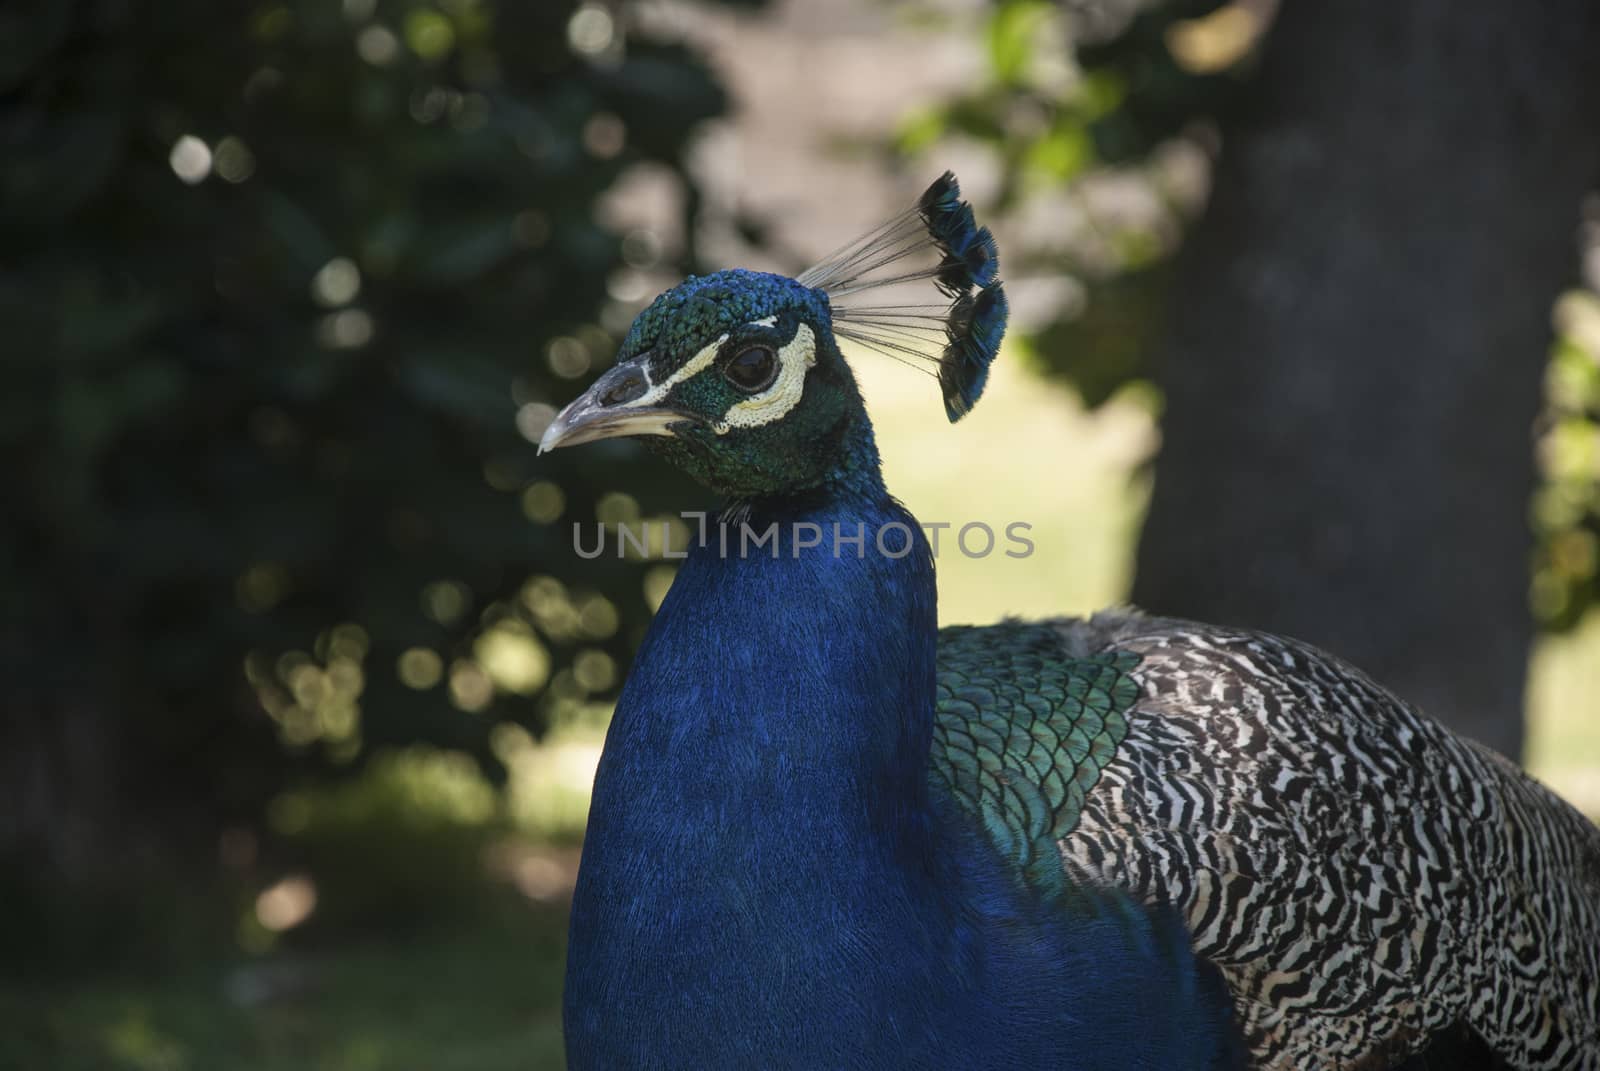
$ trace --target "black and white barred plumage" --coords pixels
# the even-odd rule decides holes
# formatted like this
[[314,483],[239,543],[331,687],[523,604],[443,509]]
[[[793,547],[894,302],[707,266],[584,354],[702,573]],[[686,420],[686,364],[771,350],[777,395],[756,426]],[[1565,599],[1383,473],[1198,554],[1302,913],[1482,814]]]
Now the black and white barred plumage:
[[1129,713],[1129,732],[1086,800],[1080,823],[1059,842],[1066,868],[1080,880],[1109,883],[1182,909],[1201,953],[1226,975],[1251,1047],[1264,1070],[1395,1067],[1442,1031],[1466,1026],[1513,1068],[1600,1071],[1600,829],[1501,757],[1442,728],[1350,666],[1299,642],[1248,632],[1122,613],[1059,624],[1064,653],[1077,657],[1112,650],[1137,654],[1141,696]]

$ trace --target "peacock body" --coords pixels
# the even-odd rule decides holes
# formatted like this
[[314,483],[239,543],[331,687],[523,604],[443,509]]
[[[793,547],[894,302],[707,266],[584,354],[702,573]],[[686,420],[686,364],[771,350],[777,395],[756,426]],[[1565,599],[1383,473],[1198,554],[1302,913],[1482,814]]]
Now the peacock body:
[[[1235,1066],[1230,1008],[1216,973],[1196,961],[1175,911],[1141,908],[1131,899],[1066,903],[1033,894],[954,801],[939,797],[928,776],[936,652],[931,561],[924,550],[912,564],[795,549],[786,534],[779,558],[739,559],[698,551],[683,562],[620,698],[597,776],[572,918],[565,1024],[573,1068],[1226,1068]],[[801,523],[905,521],[885,498],[800,513]],[[884,636],[880,616],[887,610],[914,627]]]
[[[640,314],[614,367],[550,425],[543,448],[634,434],[729,498],[733,506],[685,559],[624,685],[599,768],[572,916],[564,1019],[571,1067],[1355,1069],[1435,1066],[1600,1070],[1600,831],[1496,755],[1447,733],[1348,665],[1290,639],[1137,615],[937,630],[932,557],[919,525],[885,490],[869,422],[837,339],[926,366],[938,377],[952,421],[976,402],[1006,321],[994,247],[947,174],[909,211],[796,279],[735,270],[685,282]],[[862,304],[881,282],[931,281],[943,294],[934,304]]]
[[1508,1068],[1600,1068],[1600,829],[1495,753],[1451,734],[1347,664],[1304,644],[1278,637],[1124,612],[1091,619],[942,630],[933,769],[967,805],[997,830],[1029,829],[1031,842],[1058,849],[1041,858],[1017,857],[1022,872],[1088,885],[1107,884],[1180,909],[1199,956],[1221,968],[1257,1065],[1281,1069],[1394,1066],[1465,1027]]

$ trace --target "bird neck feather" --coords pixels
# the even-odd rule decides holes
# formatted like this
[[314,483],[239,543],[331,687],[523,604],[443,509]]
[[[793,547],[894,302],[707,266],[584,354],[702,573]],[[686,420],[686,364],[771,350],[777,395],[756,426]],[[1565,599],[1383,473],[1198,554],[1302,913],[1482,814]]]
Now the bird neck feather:
[[[660,792],[654,803],[690,822],[682,806],[712,797],[734,814],[746,797],[759,798],[765,811],[784,803],[796,810],[790,821],[829,821],[828,809],[896,821],[926,801],[926,765],[932,722],[936,623],[933,563],[917,522],[876,484],[860,493],[838,484],[803,499],[758,502],[711,526],[684,563],[636,658],[607,739],[607,763],[628,769],[629,793]],[[899,814],[881,814],[861,804],[894,799]],[[776,526],[776,544],[750,546]]]

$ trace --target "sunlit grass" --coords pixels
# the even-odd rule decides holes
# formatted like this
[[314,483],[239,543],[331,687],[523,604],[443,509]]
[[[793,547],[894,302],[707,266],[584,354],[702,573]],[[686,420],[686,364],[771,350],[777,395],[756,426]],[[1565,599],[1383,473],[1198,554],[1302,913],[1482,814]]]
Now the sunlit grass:
[[1600,818],[1600,612],[1591,611],[1583,624],[1570,635],[1545,639],[1537,645],[1530,669],[1526,762],[1531,771],[1587,814]]
[[[924,524],[945,523],[937,564],[942,624],[993,622],[1007,615],[1040,616],[1088,613],[1124,599],[1131,582],[1132,545],[1147,494],[1130,474],[1155,448],[1156,435],[1149,411],[1130,400],[1116,400],[1094,413],[1086,412],[1070,389],[1030,373],[1010,350],[995,362],[982,402],[957,425],[948,424],[936,384],[898,365],[870,356],[853,362],[872,414],[889,487]],[[998,536],[995,552],[981,558],[966,556],[956,544],[956,531],[969,521],[987,524]],[[1013,522],[1026,523],[1034,549],[1026,558],[1006,557],[1005,527]]]

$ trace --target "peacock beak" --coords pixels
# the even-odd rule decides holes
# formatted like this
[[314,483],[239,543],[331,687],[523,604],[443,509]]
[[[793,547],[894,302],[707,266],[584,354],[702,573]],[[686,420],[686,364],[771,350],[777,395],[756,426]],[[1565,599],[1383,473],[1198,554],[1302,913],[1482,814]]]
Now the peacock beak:
[[652,387],[646,368],[647,353],[626,361],[620,362],[605,373],[585,392],[562,410],[542,435],[538,450],[540,454],[559,447],[576,445],[615,437],[674,434],[673,427],[695,419],[692,415],[654,404],[661,392]]

